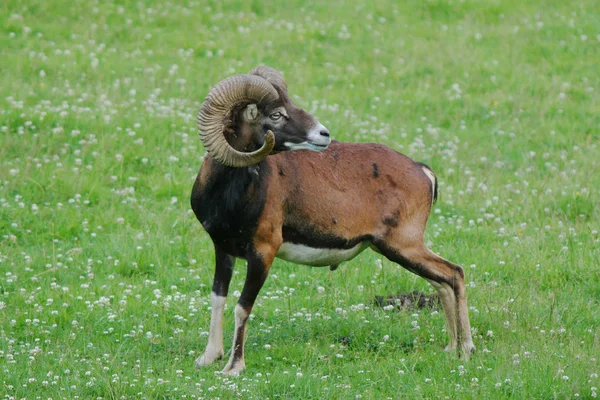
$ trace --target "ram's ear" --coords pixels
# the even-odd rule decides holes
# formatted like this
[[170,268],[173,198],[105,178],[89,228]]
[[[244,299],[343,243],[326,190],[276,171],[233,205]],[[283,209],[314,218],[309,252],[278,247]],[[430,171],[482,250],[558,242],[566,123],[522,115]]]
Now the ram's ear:
[[259,115],[257,105],[255,104],[248,104],[244,110],[244,116],[245,120],[249,122],[253,122],[257,120]]

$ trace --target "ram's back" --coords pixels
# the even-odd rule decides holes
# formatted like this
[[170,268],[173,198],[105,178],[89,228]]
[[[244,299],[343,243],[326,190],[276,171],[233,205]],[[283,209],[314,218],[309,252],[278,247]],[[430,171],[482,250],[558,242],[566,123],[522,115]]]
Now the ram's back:
[[284,232],[299,229],[301,236],[328,236],[353,243],[361,238],[382,237],[390,230],[407,221],[426,221],[431,207],[433,182],[424,170],[423,165],[383,145],[367,143],[362,144],[333,141],[327,150],[319,153],[304,151],[282,153],[270,158],[271,181],[276,184],[268,186],[279,190],[284,212],[283,219]]

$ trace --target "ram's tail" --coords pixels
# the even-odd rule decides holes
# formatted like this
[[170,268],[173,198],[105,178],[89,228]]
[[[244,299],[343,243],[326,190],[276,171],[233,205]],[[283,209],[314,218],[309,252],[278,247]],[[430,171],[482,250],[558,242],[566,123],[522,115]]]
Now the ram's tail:
[[437,201],[438,195],[438,183],[437,178],[435,174],[429,166],[421,162],[417,162],[418,166],[419,165],[430,180],[431,181],[432,199],[432,205]]

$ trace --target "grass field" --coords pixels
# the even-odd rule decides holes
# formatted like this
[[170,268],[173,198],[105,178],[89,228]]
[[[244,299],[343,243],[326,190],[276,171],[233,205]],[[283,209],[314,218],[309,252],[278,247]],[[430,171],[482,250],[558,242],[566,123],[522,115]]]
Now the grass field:
[[[0,5],[0,390],[1,399],[211,399],[560,398],[595,398],[600,384],[600,1],[385,0],[376,2],[268,1],[4,1]],[[476,352],[468,363],[442,351],[447,341],[443,312],[434,310],[386,311],[373,305],[373,296],[431,289],[424,281],[368,250],[334,272],[276,261],[254,309],[248,332],[245,373],[235,378],[219,374],[226,361],[198,370],[192,364],[207,342],[214,257],[211,242],[189,208],[189,193],[205,152],[196,133],[195,113],[211,86],[231,74],[244,73],[262,63],[283,71],[296,103],[318,117],[338,141],[381,142],[430,165],[439,177],[441,196],[430,217],[426,239],[433,250],[465,268]],[[226,352],[231,344],[234,307],[246,270],[239,259],[224,322]]]

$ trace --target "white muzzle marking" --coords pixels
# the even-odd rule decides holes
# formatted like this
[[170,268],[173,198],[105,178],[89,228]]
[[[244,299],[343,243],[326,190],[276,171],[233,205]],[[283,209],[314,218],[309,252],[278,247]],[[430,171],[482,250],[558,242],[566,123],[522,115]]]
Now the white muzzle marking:
[[309,132],[307,136],[307,140],[303,142],[299,143],[288,142],[284,142],[284,145],[290,150],[307,150],[319,152],[324,150],[328,147],[331,142],[330,136],[322,136],[320,132],[327,131],[327,130],[322,124],[317,121],[313,128]]

